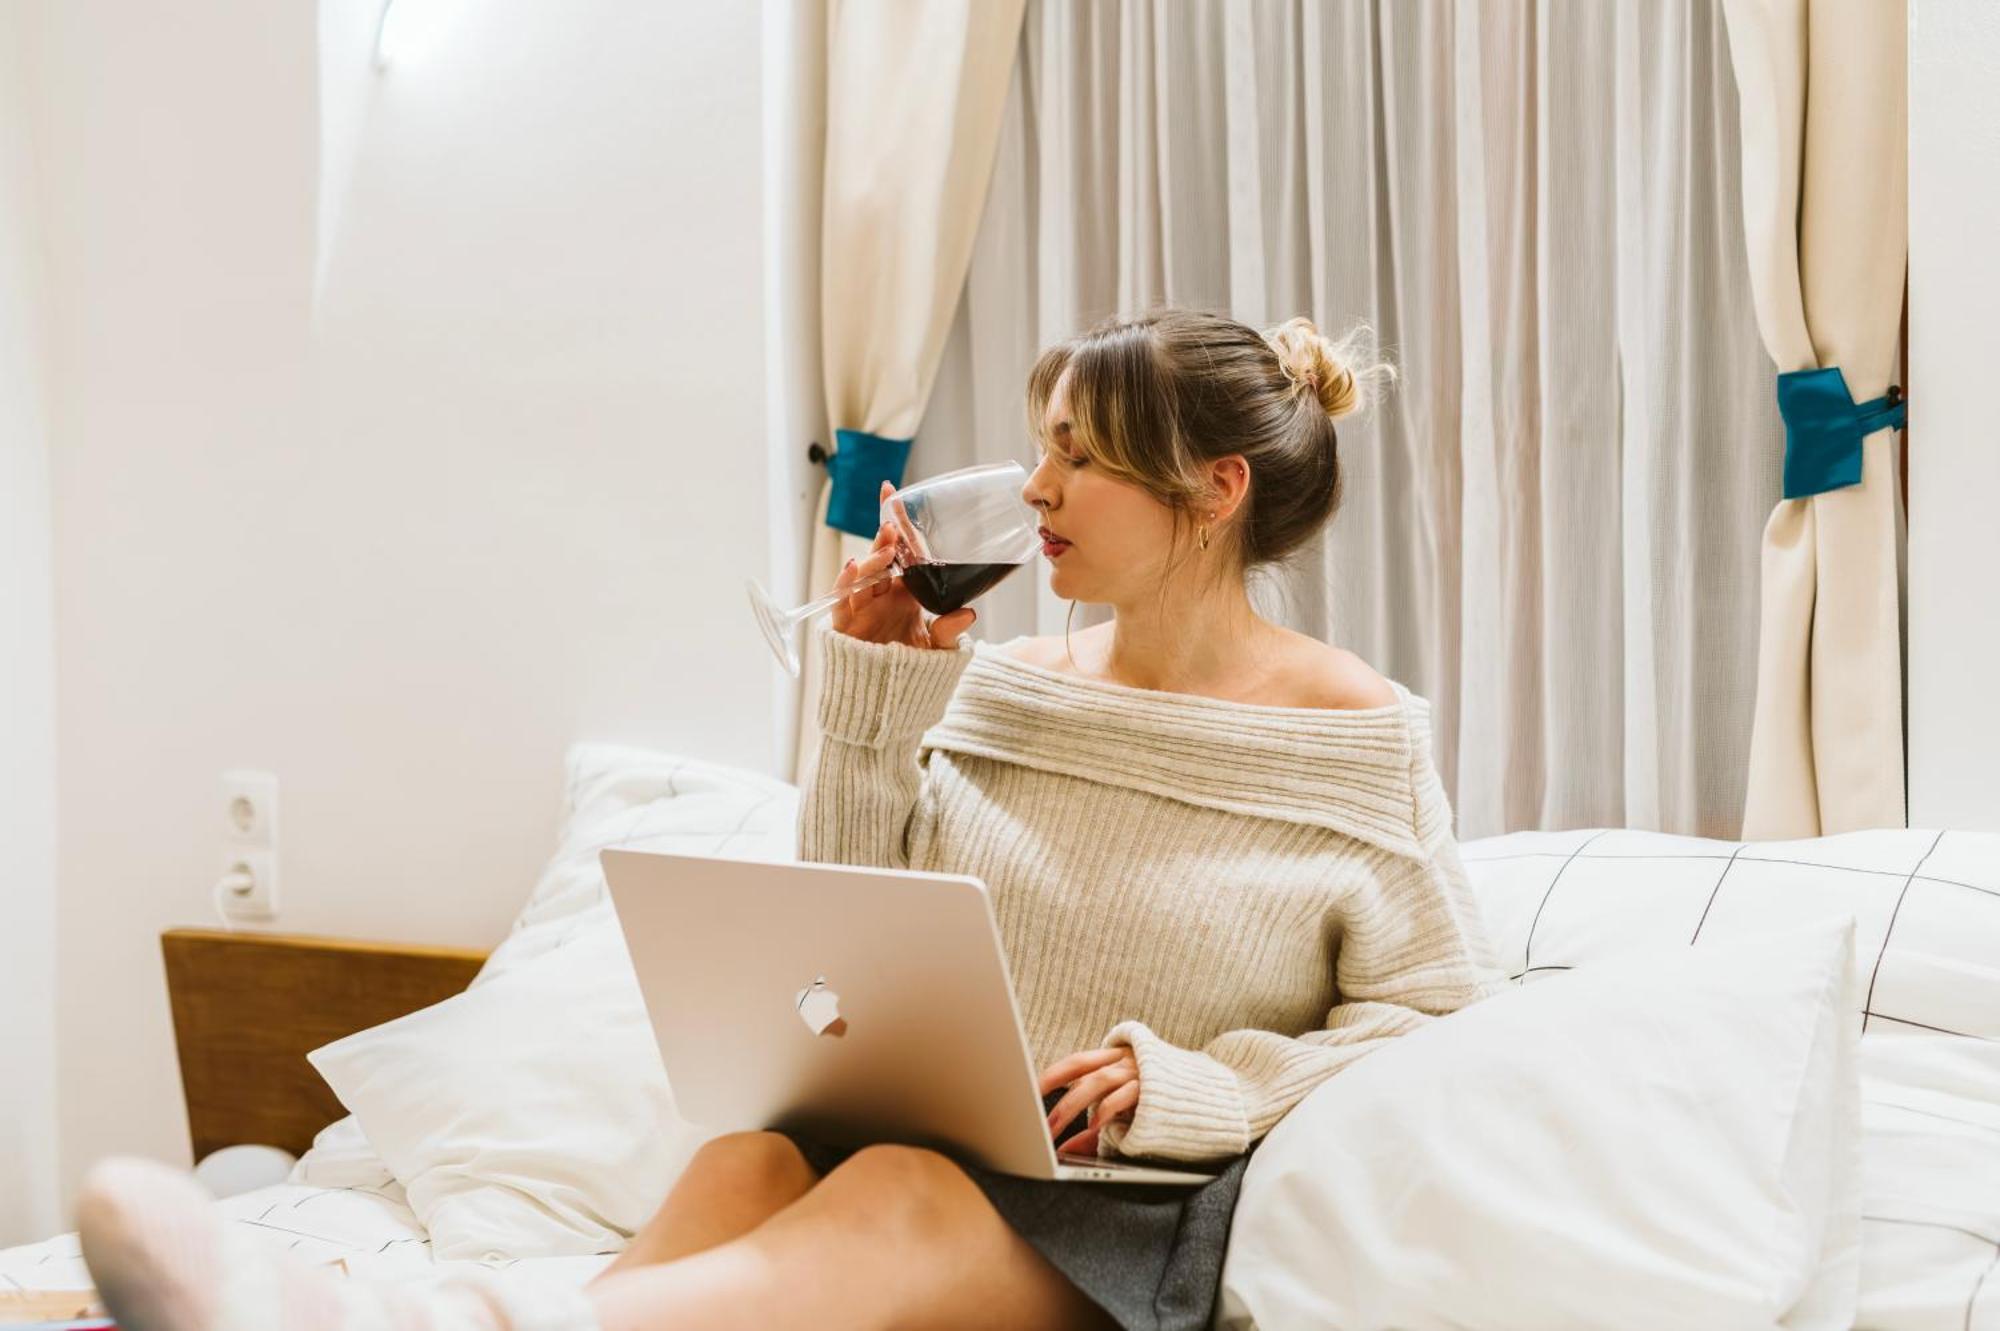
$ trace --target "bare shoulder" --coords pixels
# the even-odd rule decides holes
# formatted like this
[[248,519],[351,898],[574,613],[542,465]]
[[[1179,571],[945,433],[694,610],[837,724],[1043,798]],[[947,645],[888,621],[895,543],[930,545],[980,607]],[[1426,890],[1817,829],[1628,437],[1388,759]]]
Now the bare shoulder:
[[1292,634],[1292,662],[1285,688],[1291,696],[1277,705],[1335,710],[1358,710],[1395,705],[1399,699],[1389,681],[1355,653],[1300,634]]
[[995,650],[1001,654],[1030,664],[1050,669],[1065,669],[1063,644],[1061,638],[1024,636],[996,646]]
[[[1277,668],[1254,693],[1237,694],[1240,700],[1263,705],[1338,710],[1359,710],[1393,705],[1399,700],[1390,683],[1356,654],[1290,630],[1282,630]],[[1096,653],[1100,644],[1096,640],[1106,625],[1077,631],[1068,645],[1062,636],[1022,637],[996,647],[1003,655],[1056,672],[1077,673],[1070,656],[1071,645],[1088,658]]]
[[1025,636],[997,645],[995,650],[1002,654],[1038,667],[1065,673],[1079,673],[1079,668],[1072,659],[1072,652],[1087,658],[1094,658],[1102,645],[1099,640],[1110,630],[1107,623],[1076,630],[1066,640],[1063,635]]

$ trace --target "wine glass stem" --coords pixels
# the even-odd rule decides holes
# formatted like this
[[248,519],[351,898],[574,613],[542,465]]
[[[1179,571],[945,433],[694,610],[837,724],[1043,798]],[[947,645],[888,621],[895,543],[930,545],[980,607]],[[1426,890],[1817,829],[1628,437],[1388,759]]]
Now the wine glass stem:
[[791,613],[794,621],[803,621],[833,607],[843,600],[859,592],[898,575],[898,568],[893,565],[850,585],[838,589],[797,608]]

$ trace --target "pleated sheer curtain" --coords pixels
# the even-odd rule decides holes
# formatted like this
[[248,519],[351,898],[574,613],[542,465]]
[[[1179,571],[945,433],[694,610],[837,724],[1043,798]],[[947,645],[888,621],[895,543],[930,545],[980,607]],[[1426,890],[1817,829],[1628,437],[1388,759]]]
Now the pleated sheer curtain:
[[[910,463],[913,477],[1003,456],[1029,459],[1022,386],[1038,348],[1106,316],[1165,301],[1224,311],[1260,328],[1305,313],[1331,334],[1366,320],[1402,373],[1396,391],[1340,429],[1346,498],[1322,540],[1252,589],[1260,608],[1285,624],[1347,647],[1433,701],[1437,756],[1465,838],[1527,828],[1609,825],[1734,837],[1741,820],[1757,662],[1760,528],[1780,493],[1784,435],[1748,291],[1728,40],[1716,0],[1435,0],[1165,4],[1030,0],[970,274]],[[1069,612],[1038,567],[983,600],[978,637],[1061,633]],[[1107,617],[1106,607],[1077,606],[1077,628]]]

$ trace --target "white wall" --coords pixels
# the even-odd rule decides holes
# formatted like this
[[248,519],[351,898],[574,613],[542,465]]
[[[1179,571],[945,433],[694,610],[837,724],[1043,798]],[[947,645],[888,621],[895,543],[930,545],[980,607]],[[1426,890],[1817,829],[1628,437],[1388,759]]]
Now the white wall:
[[40,13],[28,7],[0,4],[0,1019],[0,1247],[56,1229],[55,956],[55,774],[53,624],[51,600],[49,455],[44,387],[39,193],[30,118],[37,104],[34,85]]
[[2000,568],[2000,443],[1993,416],[1994,311],[2000,308],[2000,257],[1993,248],[2000,193],[2000,8],[1988,0],[1911,0],[1909,58],[1910,163],[1909,384],[1909,793],[1911,826],[2000,829],[2000,594],[1994,571]]
[[[283,930],[485,945],[496,940],[553,843],[566,744],[610,737],[775,771],[774,672],[742,601],[742,578],[766,575],[757,7],[637,4],[608,0],[398,0],[427,42],[379,77],[319,66],[314,4],[45,0],[60,788],[60,1017],[64,1184],[112,1149],[186,1160],[185,1130],[156,941],[162,927],[207,920],[219,849],[218,772],[233,765],[272,769],[281,780]],[[334,198],[317,194],[323,77]]]

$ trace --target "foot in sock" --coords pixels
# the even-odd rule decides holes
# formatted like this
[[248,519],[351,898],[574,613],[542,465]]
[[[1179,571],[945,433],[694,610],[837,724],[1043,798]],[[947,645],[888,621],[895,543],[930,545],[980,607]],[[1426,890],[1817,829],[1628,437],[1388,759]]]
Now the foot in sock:
[[149,1161],[119,1158],[102,1162],[87,1178],[78,1204],[78,1232],[85,1259],[100,1295],[121,1331],[259,1331],[281,1326],[291,1331],[557,1331],[593,1331],[596,1323],[580,1291],[537,1289],[492,1278],[458,1278],[435,1285],[380,1284],[338,1277],[328,1268],[312,1266],[223,1224],[209,1196],[186,1174]]
[[149,1161],[114,1157],[95,1166],[84,1182],[77,1209],[78,1237],[99,1295],[123,1331],[210,1331],[219,1324],[218,1307],[222,1273],[221,1228],[208,1197],[190,1179]]

